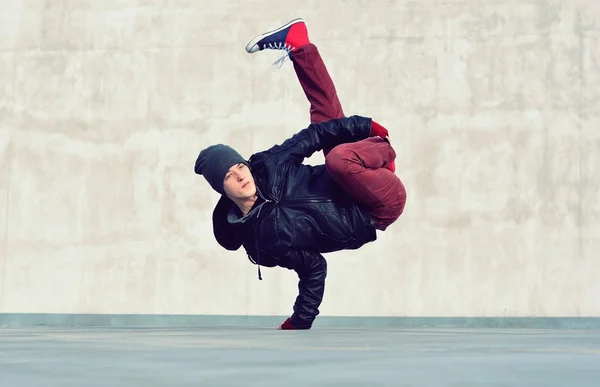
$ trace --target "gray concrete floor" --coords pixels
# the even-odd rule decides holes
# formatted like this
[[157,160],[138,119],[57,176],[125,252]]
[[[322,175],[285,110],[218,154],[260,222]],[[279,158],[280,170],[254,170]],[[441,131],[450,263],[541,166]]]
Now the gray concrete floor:
[[600,331],[559,331],[424,329],[318,329],[300,332],[285,332],[267,329],[234,328],[154,329],[77,328],[69,329],[45,328],[0,328],[0,387],[51,386],[264,386],[369,386],[529,386],[600,387]]

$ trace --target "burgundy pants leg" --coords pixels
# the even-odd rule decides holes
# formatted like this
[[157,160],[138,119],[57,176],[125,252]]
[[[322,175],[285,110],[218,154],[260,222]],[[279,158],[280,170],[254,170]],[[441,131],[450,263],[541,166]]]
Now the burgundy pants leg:
[[358,142],[339,145],[332,150],[326,157],[326,166],[332,177],[351,196],[371,213],[379,229],[384,230],[399,218],[404,210],[406,199],[406,190],[400,179],[386,167],[396,157],[396,153],[388,141],[379,137],[372,137]]
[[[383,231],[403,213],[406,197],[405,188],[396,175],[385,167],[396,157],[395,151],[387,141],[378,137],[372,137],[358,142],[339,145],[332,150],[327,148],[323,150],[326,157],[326,167],[336,182],[342,187],[359,203],[369,210],[379,228]],[[333,82],[319,53],[317,47],[313,44],[308,44],[292,52],[291,58],[299,81],[310,104],[310,123],[317,123],[343,117],[344,113]]]
[[[293,51],[291,57],[297,77],[306,96],[310,104],[310,123],[316,123],[323,122],[338,118],[344,117],[344,113],[334,84],[330,76],[317,48],[314,44],[310,43]],[[323,149],[325,156],[329,153],[330,149]]]

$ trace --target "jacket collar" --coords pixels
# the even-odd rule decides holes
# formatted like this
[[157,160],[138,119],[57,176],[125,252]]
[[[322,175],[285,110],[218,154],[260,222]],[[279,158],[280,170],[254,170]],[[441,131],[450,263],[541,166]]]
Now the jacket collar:
[[250,210],[248,214],[244,216],[241,211],[235,203],[225,195],[222,195],[214,209],[212,218],[213,224],[213,233],[218,243],[226,249],[234,251],[239,249],[243,244],[251,233],[262,208],[267,203],[257,186],[258,198]]

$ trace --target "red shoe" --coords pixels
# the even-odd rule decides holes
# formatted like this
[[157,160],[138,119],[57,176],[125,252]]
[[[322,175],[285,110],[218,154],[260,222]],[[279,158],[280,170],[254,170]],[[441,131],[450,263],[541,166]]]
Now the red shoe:
[[306,26],[302,18],[297,18],[275,30],[267,32],[257,36],[248,43],[245,50],[249,53],[253,53],[267,49],[281,50],[285,50],[286,54],[279,61],[283,62],[290,52],[310,43]]

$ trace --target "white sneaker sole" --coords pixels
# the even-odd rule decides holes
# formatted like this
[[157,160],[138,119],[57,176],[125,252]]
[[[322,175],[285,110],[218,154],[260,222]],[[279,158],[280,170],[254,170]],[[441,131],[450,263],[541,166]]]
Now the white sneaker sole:
[[294,24],[305,21],[301,17],[293,20],[279,28],[275,30],[267,32],[257,36],[248,43],[245,49],[249,53],[254,53],[260,51],[260,49],[257,43],[261,40],[268,36],[279,32],[289,27]]

